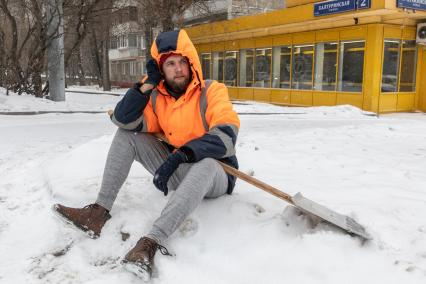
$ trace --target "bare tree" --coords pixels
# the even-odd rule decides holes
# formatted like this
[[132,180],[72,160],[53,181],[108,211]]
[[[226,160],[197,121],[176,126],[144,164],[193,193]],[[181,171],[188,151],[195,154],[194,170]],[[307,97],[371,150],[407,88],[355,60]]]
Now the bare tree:
[[[42,91],[42,75],[46,68],[46,51],[52,41],[59,33],[48,33],[48,26],[52,19],[46,13],[46,7],[48,0],[0,0],[0,51],[2,55],[0,59],[0,85],[19,93],[25,92],[40,97],[48,94],[48,83]],[[111,30],[111,14],[117,9],[113,7],[114,0],[63,0],[65,45],[64,50],[67,75],[78,79],[81,84],[85,84],[88,76],[97,78],[99,84],[106,90],[110,89],[109,74],[109,60],[108,55]],[[182,26],[182,16],[185,10],[192,6],[207,7],[208,1],[204,0],[136,0],[141,12],[138,18],[145,36],[146,50],[146,58],[150,58],[150,48],[153,38],[153,30],[159,31],[170,30]]]
[[111,21],[113,0],[103,0],[101,8],[104,12],[97,17],[96,21],[92,27],[92,35],[91,35],[96,43],[93,47],[93,51],[97,60],[97,64],[98,70],[100,85],[105,90],[111,90],[111,85],[109,75],[109,49],[111,29]]
[[79,78],[80,84],[85,84],[86,74],[96,77],[99,85],[106,90],[110,90],[109,69],[109,58],[108,56],[111,25],[110,21],[113,10],[113,0],[91,0],[87,1],[79,0],[68,0],[68,4],[64,7],[65,11],[66,30],[65,33],[65,63],[68,75],[74,76]]
[[[48,0],[0,0],[0,51],[2,55],[0,59],[0,85],[20,94],[24,92],[40,97],[47,95],[48,91],[47,85],[42,90],[42,75],[46,68],[47,61],[46,57],[47,49],[55,38],[63,35],[57,33],[58,26],[49,31],[48,27],[54,16],[58,15],[59,9],[53,9],[53,13],[47,15]],[[65,44],[65,65],[75,64],[71,60],[75,55],[81,64],[78,65],[79,71],[78,75],[83,83],[88,63],[84,67],[83,58],[91,57],[90,52],[85,52],[80,47],[88,35],[97,37],[97,41],[102,47],[96,46],[96,50],[100,52],[99,76],[101,80],[100,84],[109,89],[109,80],[108,47],[110,27],[109,20],[112,10],[112,0],[64,0]],[[58,7],[57,3],[53,8]]]
[[11,89],[19,94],[24,92],[35,95],[37,97],[42,97],[42,74],[46,63],[45,58],[47,49],[57,34],[48,33],[48,27],[53,17],[59,11],[54,9],[52,16],[48,16],[45,8],[47,4],[45,0],[17,0],[13,1],[5,0],[0,0],[0,11],[3,21],[0,26],[1,42],[1,46],[4,57],[1,62],[5,75],[1,84],[5,84],[7,89]]
[[[8,85],[6,81],[6,71],[7,73],[6,66],[6,56],[1,56],[0,59],[0,86],[4,86],[7,87]],[[3,30],[1,28],[0,31],[0,54],[6,55],[5,46],[5,34]],[[3,24],[4,25],[3,21],[0,20],[0,28]],[[0,14],[1,16],[1,12],[0,10]]]

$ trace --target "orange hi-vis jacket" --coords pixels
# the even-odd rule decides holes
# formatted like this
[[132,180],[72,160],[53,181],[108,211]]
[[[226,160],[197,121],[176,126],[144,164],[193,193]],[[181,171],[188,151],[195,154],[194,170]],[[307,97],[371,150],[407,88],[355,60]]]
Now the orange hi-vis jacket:
[[[237,168],[238,164],[235,154],[235,145],[240,123],[239,119],[230,102],[226,86],[215,81],[204,81],[200,61],[195,48],[184,29],[162,33],[156,38],[151,48],[151,54],[159,66],[161,55],[169,53],[175,53],[187,57],[192,71],[192,79],[185,92],[177,99],[168,93],[163,79],[150,95],[143,94],[131,88],[117,105],[111,118],[114,123],[125,129],[138,132],[161,133],[166,137],[168,143],[174,147],[191,153],[192,162],[196,162],[204,158],[215,158]],[[234,177],[228,176],[229,180],[228,194],[232,192],[235,181]]]

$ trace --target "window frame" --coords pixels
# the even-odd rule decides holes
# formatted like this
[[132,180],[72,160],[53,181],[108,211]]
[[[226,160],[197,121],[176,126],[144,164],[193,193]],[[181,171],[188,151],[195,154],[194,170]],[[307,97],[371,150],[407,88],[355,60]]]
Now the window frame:
[[[239,71],[238,78],[238,85],[236,86],[243,88],[256,88],[254,87],[255,77],[255,48],[242,48],[244,49],[239,49],[238,58],[239,58],[238,67]],[[251,51],[252,53],[251,57],[253,61],[251,70],[252,76],[252,80],[250,81],[251,85],[247,87],[247,76],[245,76],[244,83],[245,81],[245,86],[241,86],[241,75],[242,73],[247,74],[247,51]],[[242,70],[242,65],[241,67],[243,55],[242,57],[241,55],[241,51],[245,51],[244,62],[245,62],[244,69],[244,73]]]
[[[366,39],[361,39],[357,40],[355,39],[353,40],[340,40],[339,43],[338,61],[337,80],[336,92],[339,93],[346,93],[362,95],[364,91],[365,68],[366,54],[366,43],[367,43]],[[363,49],[362,47],[363,52],[362,73],[361,90],[359,91],[349,91],[341,90],[339,89],[340,85],[341,84],[343,88],[343,83],[341,83],[340,84],[341,75],[343,78],[343,74],[340,71],[341,64],[343,64],[343,54],[344,44],[349,43],[357,43],[361,41],[364,45]]]
[[[211,63],[212,67],[212,71],[211,75],[212,79],[218,81],[219,83],[223,83],[224,81],[224,57],[225,51],[215,51],[211,53],[212,55],[211,59],[212,61]],[[217,78],[215,78],[215,54],[217,54],[217,65],[218,63],[217,69]],[[220,68],[220,62],[222,59],[222,68]],[[220,70],[222,74],[222,78],[219,77],[220,73]],[[222,56],[219,55],[222,54]]]
[[[313,91],[314,82],[315,56],[315,43],[306,43],[302,44],[293,44],[292,47],[292,54],[291,81],[290,89],[292,90],[299,91]],[[308,51],[313,53],[312,54],[311,75],[310,85],[311,87],[307,89],[299,88],[294,88],[293,86],[295,83],[293,73],[294,73],[294,69],[295,63],[294,65],[295,60],[295,56],[294,56],[296,47],[297,48],[302,48],[305,47],[312,47],[312,51]],[[299,84],[308,84],[302,82]]]
[[[314,61],[313,82],[313,86],[312,90],[315,92],[337,92],[338,87],[339,63],[340,40],[336,40],[334,41],[325,41],[315,42],[314,53]],[[336,56],[335,67],[335,75],[334,73],[335,79],[334,86],[334,90],[325,90],[322,88],[321,90],[317,89],[316,90],[317,76],[317,53],[318,55],[317,48],[318,44],[324,44],[322,45],[329,44],[335,44],[336,46],[335,52]],[[324,54],[326,53],[324,49]],[[320,84],[323,85],[323,83]]]
[[[201,64],[203,75],[203,79],[208,79],[212,80],[212,52],[202,52],[199,57],[200,57]],[[207,55],[209,56],[209,65],[208,70],[209,74],[208,78],[204,77],[206,71],[203,69],[206,69],[202,67],[204,67],[203,55],[204,56]]]
[[[293,61],[292,57],[293,45],[289,44],[290,45],[286,45],[272,46],[272,64],[271,69],[272,67],[271,76],[271,87],[272,89],[285,90],[291,90],[292,80],[292,73]],[[281,87],[281,70],[282,62],[281,58],[282,54],[282,48],[286,48],[290,49],[288,54],[290,59],[289,60],[290,68],[288,73],[289,73],[288,87],[286,88]],[[278,49],[280,60],[279,59],[278,77],[279,75],[278,82],[278,87],[274,87],[274,74],[275,76],[274,70],[275,64],[274,55],[274,51]]]
[[[223,80],[224,84],[228,87],[238,87],[239,81],[239,51],[237,50],[225,50],[224,53],[224,64],[223,62],[224,70],[224,74],[223,72],[224,77]],[[234,80],[235,81],[235,85],[229,85],[227,84],[226,75],[227,73],[226,60],[229,53],[234,53],[236,61],[236,67],[235,74],[236,76]]]

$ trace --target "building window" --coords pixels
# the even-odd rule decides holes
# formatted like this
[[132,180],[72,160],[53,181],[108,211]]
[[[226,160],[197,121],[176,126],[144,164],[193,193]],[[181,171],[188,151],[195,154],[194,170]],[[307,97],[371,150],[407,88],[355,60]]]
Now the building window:
[[414,92],[416,83],[416,64],[417,54],[416,43],[414,39],[409,41],[402,41],[402,55],[401,64],[400,79],[399,92]]
[[145,49],[145,44],[144,37],[139,35],[137,37],[137,47],[142,50]]
[[118,63],[113,63],[115,62],[111,63],[111,74],[113,78],[114,80],[118,74],[119,76]]
[[315,72],[314,89],[320,91],[335,91],[336,89],[337,58],[338,44],[336,41],[331,43],[317,43],[315,47]]
[[204,79],[211,79],[211,54],[209,53],[205,53],[201,54],[201,61],[203,76]]
[[257,87],[270,88],[271,78],[271,66],[272,52],[272,48],[264,48],[260,49],[256,49],[255,54],[256,54],[255,63],[255,87]]
[[398,88],[398,74],[400,58],[400,40],[384,40],[384,53],[383,60],[382,77],[381,92],[397,92]]
[[135,34],[129,34],[128,37],[128,46],[131,47],[137,47],[137,35]]
[[254,50],[252,49],[246,49],[244,50],[240,50],[240,69],[239,86],[244,87],[253,87],[254,83]]
[[112,26],[117,26],[119,23],[119,17],[116,11],[114,14],[113,12],[112,19]]
[[272,54],[273,59],[272,62],[273,67],[272,76],[272,88],[279,88],[290,89],[291,85],[290,86],[291,78],[291,57],[292,49],[290,45],[285,47],[274,47]]
[[128,40],[127,36],[123,35],[118,37],[119,39],[119,46],[117,47],[121,48],[124,48],[128,46]]
[[352,41],[350,42],[341,42],[340,46],[339,59],[338,91],[349,92],[362,92],[363,76],[364,61],[365,45],[365,41]]
[[128,6],[129,17],[129,21],[137,21],[138,19],[138,14],[137,7],[131,6],[129,8]]
[[124,23],[123,22],[123,15],[121,14],[123,14],[121,10],[120,10],[117,15],[118,19],[118,24]]
[[117,49],[118,47],[118,38],[114,36],[112,36],[110,40],[110,49]]
[[141,67],[141,61],[131,61],[129,64],[130,71],[130,75],[133,76],[137,76],[141,75],[142,68]]
[[238,52],[236,51],[227,51],[225,54],[225,84],[228,86],[237,86],[237,75],[238,63],[237,58]]
[[219,81],[217,82],[223,83],[223,77],[224,57],[224,52],[214,52],[213,55],[213,79]]
[[312,83],[313,63],[314,45],[302,45],[300,46],[294,46],[293,49],[292,77],[292,89],[298,89],[305,90],[312,89]]
[[142,63],[141,61],[137,61],[136,64],[136,75],[140,76],[142,73],[142,66],[141,68]]

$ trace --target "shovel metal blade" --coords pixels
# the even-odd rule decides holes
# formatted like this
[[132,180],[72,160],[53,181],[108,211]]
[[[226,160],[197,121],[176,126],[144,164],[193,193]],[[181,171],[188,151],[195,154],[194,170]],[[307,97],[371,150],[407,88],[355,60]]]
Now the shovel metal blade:
[[300,192],[291,197],[293,203],[296,207],[301,209],[305,212],[309,213],[322,219],[348,232],[359,236],[367,240],[371,240],[371,237],[366,231],[364,227],[358,223],[353,219],[347,216],[343,215],[331,210],[326,207],[319,204],[302,196]]
[[291,204],[305,212],[310,214],[331,224],[346,231],[351,234],[359,236],[366,240],[370,240],[371,236],[366,232],[365,228],[350,217],[342,215],[327,208],[308,199],[303,197],[301,193],[297,193],[296,195],[292,196],[276,188],[242,172],[222,162],[219,162],[226,172],[247,182]]

